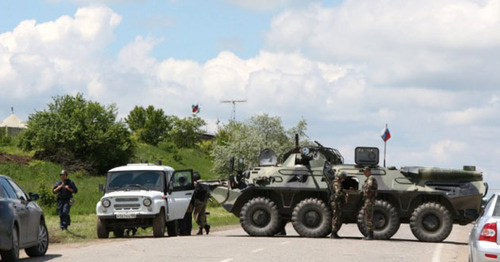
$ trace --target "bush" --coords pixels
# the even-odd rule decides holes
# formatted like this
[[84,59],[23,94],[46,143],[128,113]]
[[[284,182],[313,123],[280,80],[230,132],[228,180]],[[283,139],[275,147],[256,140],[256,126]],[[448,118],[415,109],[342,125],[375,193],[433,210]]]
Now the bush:
[[80,93],[73,97],[68,95],[55,97],[53,103],[48,105],[48,110],[38,111],[30,116],[27,124],[28,128],[22,135],[19,145],[23,150],[36,150],[35,158],[50,161],[61,164],[67,169],[73,171],[83,169],[92,174],[102,174],[113,167],[127,163],[132,156],[134,146],[130,137],[130,133],[123,122],[116,122],[117,110],[114,105],[104,107],[98,103],[85,100]]
[[146,108],[135,106],[134,108],[125,119],[125,121],[134,134],[140,141],[152,145],[156,145],[165,139],[172,125],[172,117],[167,116],[162,109],[156,109],[151,105]]

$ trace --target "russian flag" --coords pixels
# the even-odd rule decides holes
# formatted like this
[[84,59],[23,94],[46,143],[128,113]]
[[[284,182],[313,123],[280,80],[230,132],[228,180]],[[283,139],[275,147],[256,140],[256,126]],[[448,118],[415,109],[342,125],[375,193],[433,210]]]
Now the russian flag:
[[390,131],[389,130],[387,126],[386,126],[384,130],[382,132],[381,137],[384,142],[387,142],[391,137]]
[[196,105],[192,105],[192,113],[194,114],[198,114],[200,112],[200,108],[199,108],[198,104]]

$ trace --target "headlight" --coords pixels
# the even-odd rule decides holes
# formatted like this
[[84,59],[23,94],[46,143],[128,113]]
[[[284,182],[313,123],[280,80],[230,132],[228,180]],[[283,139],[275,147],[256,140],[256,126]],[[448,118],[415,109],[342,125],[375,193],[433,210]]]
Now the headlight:
[[106,208],[110,207],[111,203],[109,199],[102,199],[101,202],[102,206]]
[[149,207],[152,203],[151,199],[149,198],[145,198],[143,201],[143,205],[147,207]]

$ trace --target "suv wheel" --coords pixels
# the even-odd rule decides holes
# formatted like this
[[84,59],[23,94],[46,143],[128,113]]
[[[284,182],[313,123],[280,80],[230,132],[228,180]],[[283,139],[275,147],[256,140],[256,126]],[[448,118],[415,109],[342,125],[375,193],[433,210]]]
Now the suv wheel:
[[307,237],[324,237],[328,235],[331,231],[331,213],[324,203],[324,202],[318,199],[314,198],[309,198],[301,201],[294,209],[292,215],[292,223],[295,229],[300,236]]
[[154,237],[163,237],[165,233],[165,216],[163,208],[158,215],[154,218],[153,223],[153,233]]
[[[383,200],[376,200],[374,208],[373,220],[374,228],[374,239],[382,239],[384,240],[389,239],[398,231],[400,226],[400,222],[399,215],[395,207],[388,202]],[[368,231],[364,220],[364,211],[362,207],[358,214],[357,222],[358,228],[363,235],[366,236]]]
[[450,212],[441,204],[432,202],[428,202],[421,205],[414,210],[410,219],[410,227],[414,235],[418,240],[426,242],[440,242],[447,238],[451,232],[453,224]]
[[[178,220],[174,220],[166,223],[168,236],[170,237],[177,236],[178,234],[179,225],[178,227],[179,222]],[[188,222],[191,223],[191,221]]]
[[109,235],[109,231],[107,230],[105,222],[98,218],[97,221],[97,234],[98,238],[108,238]]
[[28,256],[33,257],[44,256],[48,248],[49,242],[49,236],[47,228],[44,221],[41,221],[39,227],[37,243],[35,246],[28,248],[25,249],[25,253],[26,252]]
[[261,197],[257,197],[252,199],[244,205],[240,213],[240,221],[243,228],[249,235],[254,236],[271,236],[277,234],[280,230],[280,218],[277,207],[274,202],[267,198]]

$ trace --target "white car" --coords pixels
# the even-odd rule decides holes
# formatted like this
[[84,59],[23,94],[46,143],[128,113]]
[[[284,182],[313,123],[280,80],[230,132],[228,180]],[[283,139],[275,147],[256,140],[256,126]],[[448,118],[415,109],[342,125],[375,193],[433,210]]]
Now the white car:
[[498,234],[500,229],[500,207],[499,194],[497,193],[492,196],[488,201],[481,216],[476,221],[471,231],[469,238],[469,245],[470,249],[469,256],[469,261],[500,261],[500,238]]
[[131,164],[108,170],[105,188],[100,185],[100,189],[105,193],[96,206],[97,222],[97,234],[99,238],[107,238],[112,231],[117,238],[123,236],[125,230],[129,229],[153,227],[153,236],[158,237],[164,236],[166,226],[170,237],[177,235],[177,222],[184,217],[194,191],[193,176],[193,170],[183,170],[175,171],[172,167],[150,164]]

